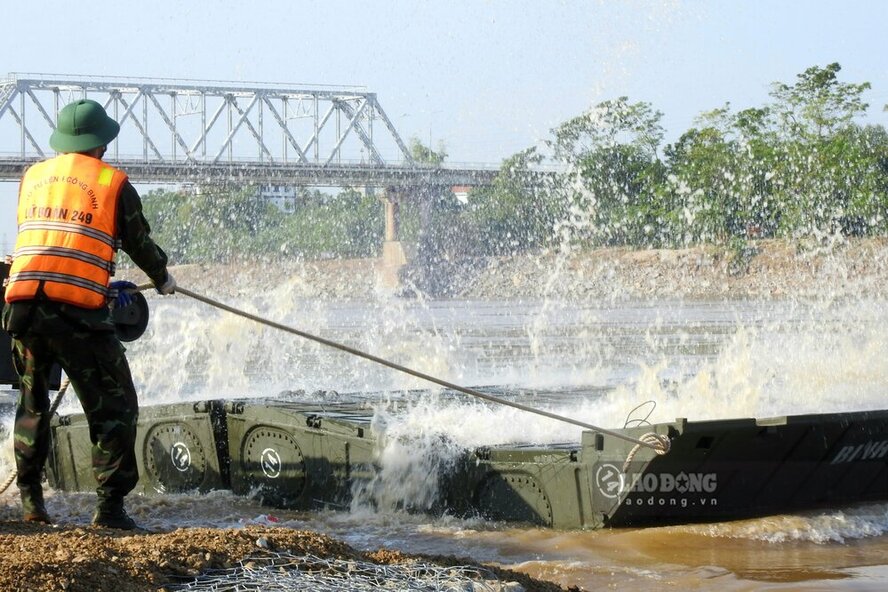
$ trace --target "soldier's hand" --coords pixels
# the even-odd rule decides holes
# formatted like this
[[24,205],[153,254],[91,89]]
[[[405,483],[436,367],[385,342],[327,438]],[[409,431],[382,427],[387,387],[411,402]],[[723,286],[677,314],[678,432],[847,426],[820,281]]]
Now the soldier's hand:
[[113,294],[116,290],[116,296],[114,296],[115,308],[123,308],[130,305],[132,301],[132,292],[138,290],[138,286],[132,282],[120,280],[121,281],[113,281],[110,285]]
[[174,278],[171,273],[167,270],[166,279],[162,285],[156,287],[159,294],[165,295],[169,295],[174,293],[176,288],[176,282]]

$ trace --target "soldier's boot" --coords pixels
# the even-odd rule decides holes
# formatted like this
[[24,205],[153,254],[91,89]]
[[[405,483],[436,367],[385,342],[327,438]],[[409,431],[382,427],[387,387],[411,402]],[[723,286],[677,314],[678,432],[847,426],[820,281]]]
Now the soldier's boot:
[[42,487],[39,484],[30,486],[19,485],[22,504],[23,516],[23,521],[47,524],[52,524],[53,522],[47,512],[44,502]]
[[142,530],[124,509],[123,498],[119,497],[99,498],[98,505],[92,520],[92,524],[96,526],[124,530]]

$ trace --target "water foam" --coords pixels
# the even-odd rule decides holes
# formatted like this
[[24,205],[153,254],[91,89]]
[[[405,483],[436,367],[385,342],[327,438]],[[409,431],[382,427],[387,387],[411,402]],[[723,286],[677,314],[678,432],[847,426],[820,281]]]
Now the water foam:
[[879,536],[888,533],[888,504],[869,504],[863,506],[795,515],[782,515],[744,521],[675,527],[676,530],[714,537],[759,540],[772,543],[782,543],[792,541],[810,542],[819,544],[834,543],[844,543],[851,540]]
[[[718,352],[710,358],[685,359],[660,353],[652,363],[641,362],[635,379],[617,387],[604,403],[609,406],[624,404],[629,400],[650,399],[659,403],[653,419],[667,422],[676,417],[695,419],[718,419],[879,409],[884,408],[884,385],[888,380],[888,367],[884,354],[888,345],[888,312],[881,303],[873,301],[827,308],[816,307],[793,310],[790,318],[752,322],[738,320]],[[661,344],[654,344],[652,351],[663,351]]]

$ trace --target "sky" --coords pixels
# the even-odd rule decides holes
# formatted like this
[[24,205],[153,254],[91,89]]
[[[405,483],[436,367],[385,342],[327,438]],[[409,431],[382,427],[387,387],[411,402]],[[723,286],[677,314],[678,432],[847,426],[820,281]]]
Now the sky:
[[[888,1],[807,1],[558,0],[373,0],[254,0],[246,3],[223,0],[94,1],[73,8],[69,1],[4,2],[4,32],[0,39],[0,78],[9,72],[288,83],[294,85],[362,85],[374,93],[403,138],[416,137],[435,146],[442,141],[452,162],[493,163],[549,137],[550,129],[602,101],[622,96],[649,103],[662,112],[667,142],[676,140],[702,112],[730,103],[736,109],[763,105],[774,81],[791,83],[807,67],[840,62],[842,82],[870,82],[868,122],[888,124],[883,108],[888,102]],[[15,183],[0,183],[0,247],[8,252],[14,239]]]

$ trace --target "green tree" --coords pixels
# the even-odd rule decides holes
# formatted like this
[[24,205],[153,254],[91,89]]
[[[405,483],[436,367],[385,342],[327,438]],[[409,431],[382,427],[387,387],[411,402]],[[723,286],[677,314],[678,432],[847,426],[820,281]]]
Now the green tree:
[[838,77],[841,67],[837,62],[824,67],[812,66],[797,76],[796,82],[791,85],[778,82],[774,83],[770,96],[775,99],[772,110],[778,121],[780,130],[785,138],[793,140],[827,138],[851,125],[856,117],[863,115],[868,107],[862,98],[863,93],[871,88],[870,83],[866,82],[858,84],[839,82]]
[[557,200],[550,188],[546,186],[541,177],[533,172],[532,167],[541,163],[542,158],[534,147],[514,155],[504,161],[492,185],[472,191],[466,215],[472,226],[477,252],[481,254],[514,254],[543,246],[552,239],[555,222],[563,216],[563,203]]
[[772,140],[765,125],[767,110],[749,109],[736,114],[727,106],[702,114],[697,120],[698,127],[692,128],[664,150],[668,169],[667,182],[660,188],[664,213],[665,229],[670,239],[663,242],[675,244],[710,242],[725,244],[733,239],[771,234],[776,224],[771,196],[770,171],[773,166],[773,152],[770,148]]
[[380,204],[375,197],[348,188],[335,196],[328,196],[317,192],[308,200],[299,205],[292,214],[285,216],[273,236],[268,238],[265,250],[269,252],[279,251],[283,255],[291,256],[295,255],[311,258],[343,258],[376,256],[382,239],[384,221]]
[[644,102],[630,103],[626,96],[597,105],[587,112],[566,122],[554,130],[554,139],[549,143],[556,159],[568,165],[570,172],[562,186],[571,216],[559,229],[573,236],[572,240],[595,244],[651,244],[656,242],[656,187],[662,180],[665,171],[657,154],[664,132],[660,122],[663,115]]
[[201,186],[192,191],[172,193],[164,191],[152,192],[146,195],[143,201],[146,214],[156,230],[157,242],[165,248],[172,259],[179,262],[192,261],[216,261],[227,260],[242,254],[247,257],[253,251],[256,238],[277,224],[277,219],[272,212],[273,206],[259,200],[253,188],[238,188],[222,186]]
[[360,257],[375,256],[382,236],[383,214],[376,198],[348,189],[333,197],[319,192],[305,193],[293,212],[286,214],[257,197],[255,188],[201,187],[198,191],[180,192],[155,191],[147,194],[143,201],[146,215],[151,222],[155,239],[177,263],[213,261],[228,261],[241,258],[302,256],[311,257]]
[[430,165],[441,165],[446,159],[448,155],[446,151],[446,146],[440,141],[436,151],[429,146],[424,145],[417,137],[410,137],[408,149],[414,161],[418,163]]
[[775,100],[769,108],[773,114],[779,155],[775,163],[781,230],[789,236],[808,236],[839,232],[847,216],[869,198],[874,180],[871,175],[876,169],[855,120],[863,116],[868,106],[863,100],[863,93],[871,87],[867,82],[856,84],[839,82],[838,77],[841,67],[837,62],[823,67],[813,66],[797,76],[795,84],[775,83],[770,96]]

